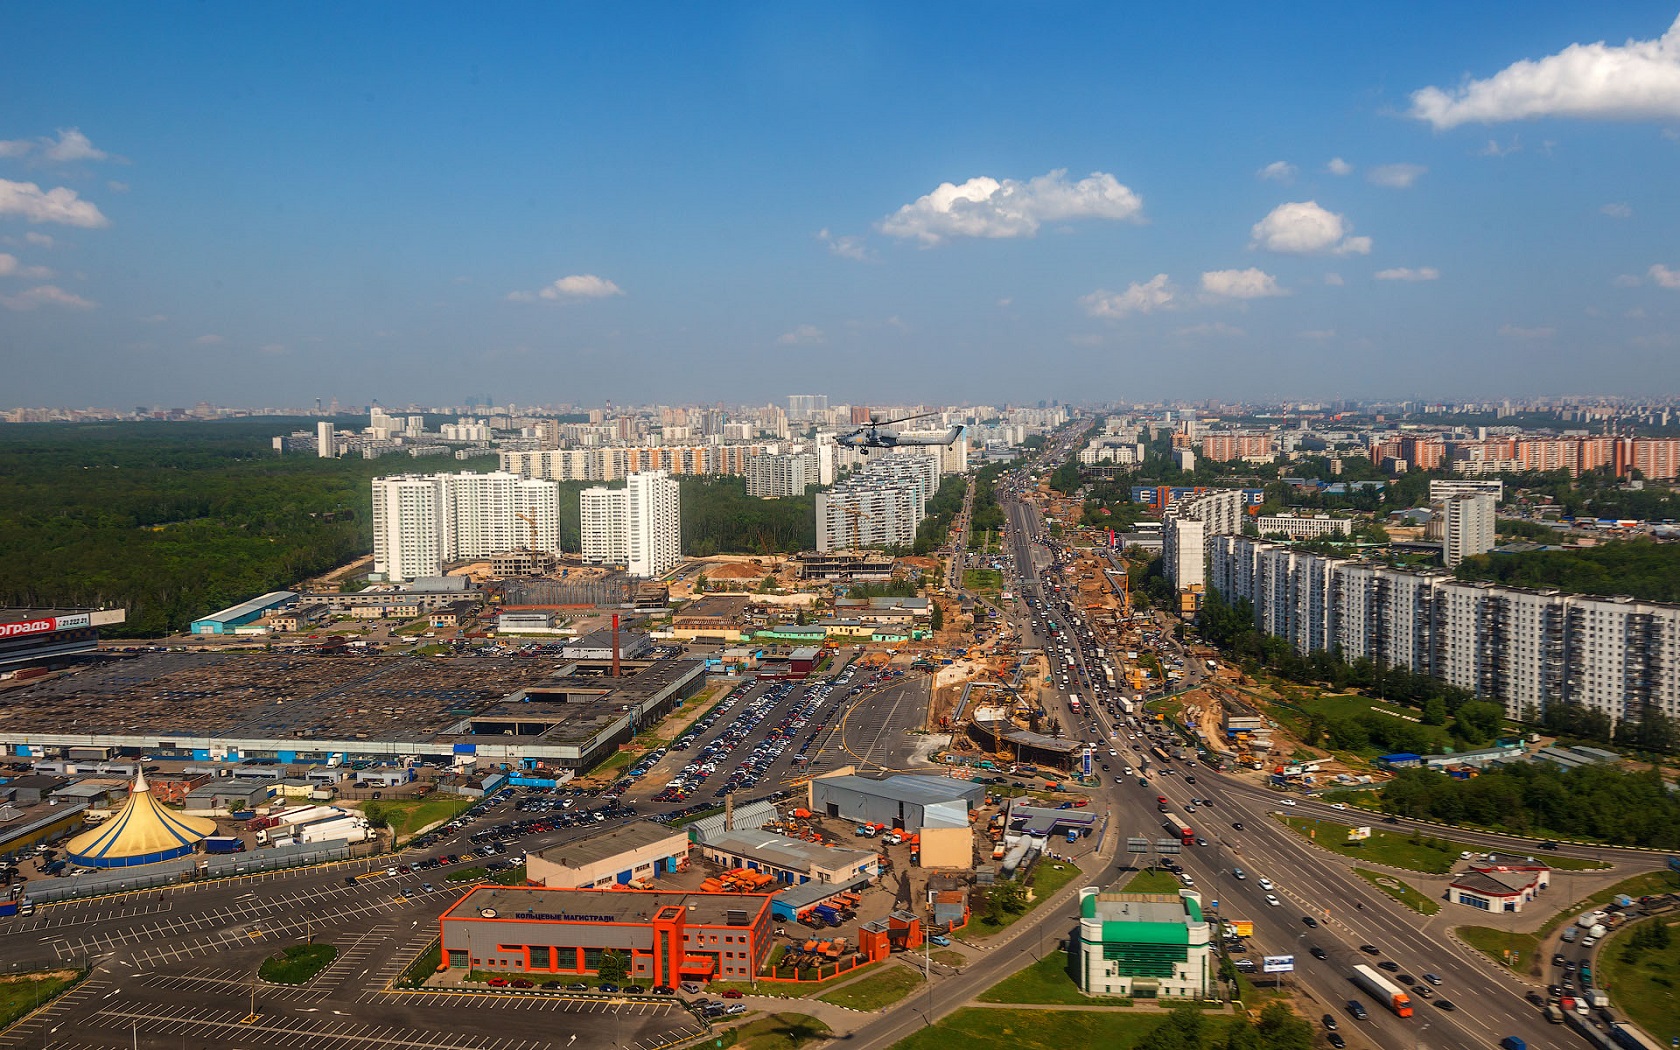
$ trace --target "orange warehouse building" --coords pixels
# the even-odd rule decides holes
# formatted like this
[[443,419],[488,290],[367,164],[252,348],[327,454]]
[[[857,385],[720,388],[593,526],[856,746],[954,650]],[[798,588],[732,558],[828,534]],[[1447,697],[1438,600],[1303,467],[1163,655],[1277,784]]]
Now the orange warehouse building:
[[770,946],[771,919],[769,894],[476,886],[441,915],[440,926],[444,961],[448,967],[506,972],[573,975],[598,973],[603,955],[610,951],[625,959],[631,976],[674,987],[681,981],[748,980],[764,962]]

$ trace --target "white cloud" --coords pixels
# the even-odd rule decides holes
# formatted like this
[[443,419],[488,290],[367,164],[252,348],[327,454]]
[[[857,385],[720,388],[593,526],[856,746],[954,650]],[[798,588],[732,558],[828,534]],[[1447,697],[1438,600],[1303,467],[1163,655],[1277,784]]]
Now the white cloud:
[[11,158],[24,156],[33,149],[34,143],[27,140],[0,140],[0,158]]
[[153,324],[168,322],[168,316],[161,313],[156,314],[148,315],[138,318],[141,322]]
[[862,237],[851,235],[834,236],[827,228],[822,228],[816,236],[829,248],[830,252],[838,256],[856,261],[867,261],[872,257]]
[[59,306],[74,309],[91,309],[97,305],[93,302],[52,285],[43,285],[32,288],[13,296],[0,296],[0,304],[9,309],[18,311],[29,310],[42,306]]
[[1653,283],[1660,287],[1671,289],[1680,289],[1680,270],[1672,270],[1661,264],[1653,264],[1648,271],[1649,276]]
[[1124,292],[1112,293],[1105,290],[1097,290],[1081,298],[1080,302],[1091,316],[1113,319],[1123,318],[1135,313],[1151,313],[1158,309],[1171,309],[1176,293],[1166,274],[1159,274],[1147,282],[1131,284]]
[[1620,202],[1603,204],[1598,211],[1605,216],[1617,219],[1627,219],[1632,217],[1633,211],[1630,205]]
[[27,231],[24,236],[26,242],[33,245],[50,248],[54,245],[55,241],[51,236],[34,231]]
[[825,335],[820,328],[809,324],[802,324],[778,337],[776,341],[778,345],[787,346],[814,345],[821,344],[826,341]]
[[1329,272],[1324,275],[1323,281],[1327,286],[1342,287],[1345,283],[1344,279],[1340,273],[1333,272]]
[[1619,287],[1629,288],[1641,286],[1643,282],[1639,276],[1630,274],[1622,274],[1613,279],[1612,284]]
[[1260,169],[1256,174],[1258,178],[1286,183],[1292,182],[1297,172],[1297,167],[1285,161],[1279,160],[1271,163]]
[[1375,273],[1374,278],[1378,280],[1391,281],[1414,282],[1433,281],[1439,279],[1439,271],[1435,268],[1426,266],[1417,268],[1401,267],[1382,270]]
[[117,180],[109,180],[106,185],[111,191],[119,193],[125,193],[129,191],[130,187],[128,183]]
[[1318,329],[1316,330],[1306,330],[1298,333],[1299,337],[1304,339],[1316,341],[1322,341],[1335,338],[1336,334],[1336,330],[1332,329]]
[[1035,235],[1042,223],[1085,219],[1138,220],[1142,209],[1141,198],[1109,174],[1098,172],[1076,182],[1069,182],[1064,168],[1024,181],[977,176],[958,186],[947,182],[879,222],[878,229],[889,236],[915,239],[929,247],[951,237],[1009,238]]
[[259,352],[268,355],[276,355],[284,353],[286,349],[285,345],[280,343],[270,343],[264,345],[259,348]]
[[199,336],[193,340],[194,344],[200,346],[214,346],[223,345],[226,341],[223,336],[211,333]]
[[1478,155],[1500,158],[1520,151],[1522,147],[1517,137],[1514,135],[1510,143],[1502,146],[1497,140],[1490,138],[1484,147],[1478,151]]
[[37,184],[0,179],[0,216],[14,215],[35,223],[52,222],[90,228],[107,226],[108,221],[93,203],[80,199],[75,191],[62,186],[43,192]]
[[1355,170],[1353,165],[1338,156],[1331,159],[1326,166],[1326,170],[1331,174],[1338,176],[1345,176],[1350,174]]
[[1226,298],[1249,299],[1288,295],[1288,291],[1277,284],[1276,278],[1257,268],[1242,270],[1205,271],[1201,276],[1201,289],[1207,294]]
[[15,256],[8,253],[0,253],[0,277],[18,277],[38,280],[53,277],[53,271],[43,266],[23,266]]
[[1421,165],[1406,163],[1396,163],[1379,166],[1371,169],[1367,172],[1367,180],[1373,184],[1390,188],[1410,188],[1428,169]]
[[541,299],[553,301],[565,299],[596,299],[624,295],[623,290],[612,281],[592,274],[580,274],[563,277],[535,292],[521,291],[510,292],[506,297],[507,301],[522,302],[532,302]]
[[1469,122],[1492,123],[1548,117],[1612,120],[1667,120],[1680,118],[1680,18],[1659,40],[1630,40],[1620,47],[1604,43],[1572,44],[1560,52],[1537,60],[1520,60],[1485,80],[1466,80],[1459,88],[1446,90],[1431,85],[1413,93],[1411,115],[1443,131]]
[[1347,237],[1351,227],[1341,215],[1326,210],[1313,201],[1285,203],[1277,207],[1252,228],[1252,246],[1275,252],[1299,254],[1326,252],[1341,254],[1368,254],[1371,247],[1370,237]]
[[1548,326],[1525,327],[1513,325],[1508,323],[1500,326],[1498,333],[1501,337],[1519,340],[1539,340],[1551,338],[1555,333],[1555,329]]
[[1207,322],[1176,329],[1174,334],[1183,337],[1223,337],[1232,338],[1245,336],[1246,332],[1241,328],[1221,322]]
[[106,160],[109,154],[94,147],[88,137],[75,128],[58,129],[58,137],[56,141],[46,138],[42,138],[42,154],[46,159],[57,162],[69,162],[87,160]]

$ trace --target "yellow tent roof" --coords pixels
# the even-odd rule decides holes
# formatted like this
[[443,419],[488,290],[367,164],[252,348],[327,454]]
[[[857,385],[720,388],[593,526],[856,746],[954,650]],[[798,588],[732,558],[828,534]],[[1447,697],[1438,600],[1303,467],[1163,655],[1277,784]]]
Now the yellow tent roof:
[[198,842],[216,832],[216,825],[212,819],[175,813],[163,807],[152,795],[142,772],[137,774],[129,799],[114,817],[70,840],[64,848],[71,862],[94,867],[121,867],[153,863],[190,853]]

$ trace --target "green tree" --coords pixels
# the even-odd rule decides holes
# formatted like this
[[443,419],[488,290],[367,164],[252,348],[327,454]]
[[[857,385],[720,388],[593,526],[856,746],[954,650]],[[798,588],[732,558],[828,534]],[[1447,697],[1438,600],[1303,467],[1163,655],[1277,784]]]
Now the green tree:
[[1436,726],[1445,726],[1448,717],[1448,713],[1445,701],[1439,697],[1434,697],[1425,702],[1422,712],[1422,721],[1425,725]]
[[628,964],[624,957],[616,952],[609,950],[602,955],[597,972],[600,980],[612,982],[623,980],[628,976]]
[[943,630],[944,624],[944,616],[941,604],[935,599],[930,599],[930,618],[929,623],[931,631],[936,633]]

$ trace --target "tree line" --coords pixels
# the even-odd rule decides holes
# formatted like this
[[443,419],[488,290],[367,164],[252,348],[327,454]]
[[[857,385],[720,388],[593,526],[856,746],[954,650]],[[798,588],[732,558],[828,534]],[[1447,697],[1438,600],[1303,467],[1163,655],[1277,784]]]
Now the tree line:
[[1640,538],[1583,549],[1563,551],[1535,551],[1511,554],[1485,554],[1466,559],[1455,571],[1459,580],[1490,581],[1508,586],[1543,589],[1549,588],[1577,594],[1627,595],[1646,601],[1680,602],[1680,545]]
[[1390,814],[1451,824],[1473,824],[1514,834],[1582,838],[1614,844],[1669,850],[1680,849],[1680,801],[1655,767],[1632,772],[1609,766],[1589,766],[1565,771],[1545,762],[1521,762],[1494,766],[1467,780],[1458,780],[1432,769],[1404,769],[1380,791],[1380,806]]

